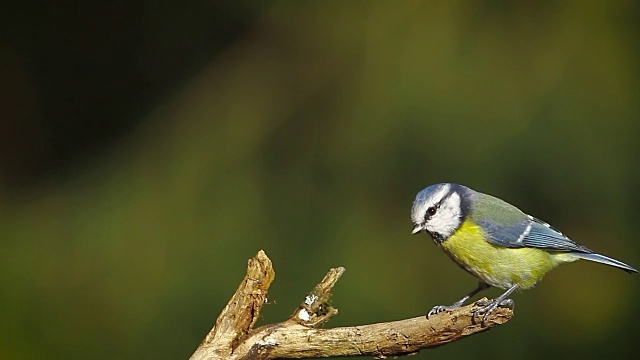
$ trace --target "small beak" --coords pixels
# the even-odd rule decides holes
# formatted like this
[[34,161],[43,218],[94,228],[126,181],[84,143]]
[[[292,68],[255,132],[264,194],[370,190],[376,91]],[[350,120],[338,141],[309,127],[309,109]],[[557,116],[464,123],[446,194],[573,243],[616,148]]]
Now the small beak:
[[424,225],[422,224],[416,224],[413,229],[411,233],[413,235],[414,235],[424,230]]

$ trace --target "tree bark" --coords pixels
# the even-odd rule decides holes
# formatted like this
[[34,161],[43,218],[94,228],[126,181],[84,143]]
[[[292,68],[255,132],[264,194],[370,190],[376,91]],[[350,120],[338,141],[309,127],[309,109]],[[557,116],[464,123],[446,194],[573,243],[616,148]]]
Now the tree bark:
[[424,316],[390,322],[347,327],[320,329],[316,328],[337,314],[338,310],[330,305],[331,290],[345,270],[341,267],[331,269],[325,277],[304,300],[289,319],[279,323],[266,325],[253,329],[263,305],[267,302],[267,291],[275,276],[271,261],[261,249],[255,257],[249,260],[246,276],[235,293],[220,314],[215,325],[189,360],[239,359],[294,359],[351,356],[373,356],[379,358],[411,354],[426,349],[437,347],[489,329],[507,322],[513,315],[512,309],[499,308],[490,315],[484,325],[471,315],[478,306],[472,305],[434,315],[428,319]]

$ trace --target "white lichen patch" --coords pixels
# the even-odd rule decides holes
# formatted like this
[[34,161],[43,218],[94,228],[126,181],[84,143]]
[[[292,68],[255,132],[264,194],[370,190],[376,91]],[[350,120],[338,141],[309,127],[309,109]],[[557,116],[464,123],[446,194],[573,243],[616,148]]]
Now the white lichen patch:
[[306,296],[304,303],[309,306],[313,304],[313,303],[319,299],[320,298],[316,295],[314,294],[310,294]]
[[310,315],[305,308],[301,308],[298,314],[298,318],[304,321],[309,321],[310,319]]
[[256,342],[258,345],[263,346],[272,346],[277,345],[277,344],[276,340],[272,337],[271,336],[267,336],[262,339]]

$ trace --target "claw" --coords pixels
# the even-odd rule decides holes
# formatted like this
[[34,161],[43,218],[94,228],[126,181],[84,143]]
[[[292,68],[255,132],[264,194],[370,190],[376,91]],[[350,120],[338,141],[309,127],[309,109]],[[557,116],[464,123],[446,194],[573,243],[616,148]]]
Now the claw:
[[509,308],[513,310],[515,306],[515,302],[511,299],[504,299],[504,300],[497,298],[497,299],[485,301],[479,299],[475,304],[482,307],[474,311],[472,315],[472,322],[477,323],[475,318],[481,319],[481,324],[484,328],[489,315],[495,311],[499,307],[504,307]]
[[429,317],[440,313],[446,311],[452,310],[461,307],[458,305],[457,307],[455,304],[450,306],[442,305],[435,306],[427,313],[426,318],[429,319]]

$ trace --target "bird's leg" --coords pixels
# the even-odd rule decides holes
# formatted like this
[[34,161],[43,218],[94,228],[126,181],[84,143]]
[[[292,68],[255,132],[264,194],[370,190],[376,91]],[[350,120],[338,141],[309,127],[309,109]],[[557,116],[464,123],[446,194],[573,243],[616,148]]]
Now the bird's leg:
[[449,306],[443,305],[434,306],[426,315],[427,319],[431,316],[439,313],[445,311],[455,309],[460,307],[470,298],[477,294],[477,293],[490,287],[489,285],[483,282],[479,282],[478,286],[473,290],[461,299],[453,304]]
[[482,326],[486,326],[486,321],[488,316],[499,307],[507,307],[513,309],[516,303],[511,299],[506,298],[515,291],[519,286],[516,284],[511,287],[498,297],[492,300],[485,301],[481,300],[477,301],[475,305],[483,306],[479,309],[474,311],[471,319],[475,322],[476,317],[480,318],[480,316],[482,320],[481,322]]

